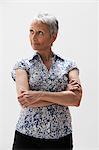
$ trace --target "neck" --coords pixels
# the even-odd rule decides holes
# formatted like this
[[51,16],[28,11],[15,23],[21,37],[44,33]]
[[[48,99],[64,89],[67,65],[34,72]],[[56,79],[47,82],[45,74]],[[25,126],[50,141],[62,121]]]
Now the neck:
[[50,49],[50,51],[38,52],[39,53],[41,57],[44,62],[49,61],[50,61],[53,55],[53,53]]

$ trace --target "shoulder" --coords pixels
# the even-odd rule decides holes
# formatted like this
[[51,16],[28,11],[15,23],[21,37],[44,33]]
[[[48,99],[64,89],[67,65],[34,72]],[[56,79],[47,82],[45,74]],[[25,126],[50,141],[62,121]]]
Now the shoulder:
[[79,70],[78,66],[77,61],[74,60],[74,59],[63,57],[65,56],[62,57],[61,55],[60,59],[63,61],[61,61],[62,65],[66,70],[66,72],[69,72],[74,69]]
[[22,59],[18,59],[14,65],[11,72],[11,75],[14,81],[16,80],[16,70],[18,69],[25,70],[28,74],[30,66],[29,63],[29,59],[25,58],[20,58]]
[[76,61],[72,59],[68,58],[65,58],[64,61],[65,64],[70,66],[75,65],[76,65]]
[[76,63],[75,60],[68,58],[60,54],[54,54],[56,55],[56,59],[64,63],[65,64],[71,64]]
[[29,58],[21,58],[16,61],[16,64],[25,65],[23,66],[28,65],[29,65],[34,62],[34,61],[36,58],[37,54],[35,53],[32,54],[34,55],[27,57]]
[[58,55],[56,55],[57,59],[61,61],[59,62],[62,62],[64,65],[69,66],[76,65],[76,61],[72,59],[68,58],[64,56]]
[[22,59],[18,59],[15,64],[13,69],[18,69],[18,68],[22,69],[26,69],[24,68],[29,67],[29,59],[25,58],[20,58]]
[[68,69],[68,73],[69,72],[74,69],[80,70],[78,68],[77,61],[76,61],[73,59],[71,59],[67,58],[66,60],[65,58],[65,63]]

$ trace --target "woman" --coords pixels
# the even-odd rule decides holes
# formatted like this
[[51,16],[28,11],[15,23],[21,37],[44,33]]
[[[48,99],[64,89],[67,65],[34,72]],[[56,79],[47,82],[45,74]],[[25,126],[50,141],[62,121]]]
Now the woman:
[[68,106],[79,106],[80,104],[82,94],[82,90],[80,82],[78,69],[74,61],[68,60],[69,59],[64,59],[57,55],[52,51],[52,47],[53,43],[56,39],[58,31],[58,22],[55,17],[48,14],[40,14],[34,18],[30,26],[30,33],[29,35],[32,48],[36,51],[33,55],[32,59],[23,59],[15,64],[12,74],[13,79],[16,81],[17,97],[22,109],[21,110],[19,119],[16,128],[13,146],[13,150],[23,150],[46,149],[44,150],[50,149],[52,150],[57,149],[72,150],[73,146],[71,121],[71,118]]

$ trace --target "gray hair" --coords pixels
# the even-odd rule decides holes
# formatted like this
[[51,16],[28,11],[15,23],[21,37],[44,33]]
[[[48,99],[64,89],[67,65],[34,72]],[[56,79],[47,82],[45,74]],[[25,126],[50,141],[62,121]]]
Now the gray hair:
[[41,21],[43,23],[47,24],[49,28],[49,31],[51,35],[59,33],[58,32],[59,26],[58,25],[58,21],[55,16],[50,15],[47,13],[40,13],[36,16],[35,16],[33,20],[36,21]]

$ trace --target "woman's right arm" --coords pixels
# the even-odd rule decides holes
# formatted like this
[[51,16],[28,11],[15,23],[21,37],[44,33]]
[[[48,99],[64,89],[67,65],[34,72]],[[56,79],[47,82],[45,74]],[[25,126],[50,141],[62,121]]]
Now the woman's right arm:
[[[28,91],[29,89],[28,76],[26,71],[22,69],[16,69],[16,85],[17,95],[18,97],[21,93],[22,94],[23,91]],[[47,106],[53,104],[50,102],[43,101],[39,101],[37,102],[32,104],[30,107],[36,107]],[[30,102],[28,101],[23,100],[21,101],[19,100],[20,103],[22,107],[25,105],[26,105],[26,103]]]
[[17,95],[20,95],[22,90],[25,91],[29,90],[28,78],[27,73],[26,71],[21,69],[17,69],[16,72],[16,85]]

